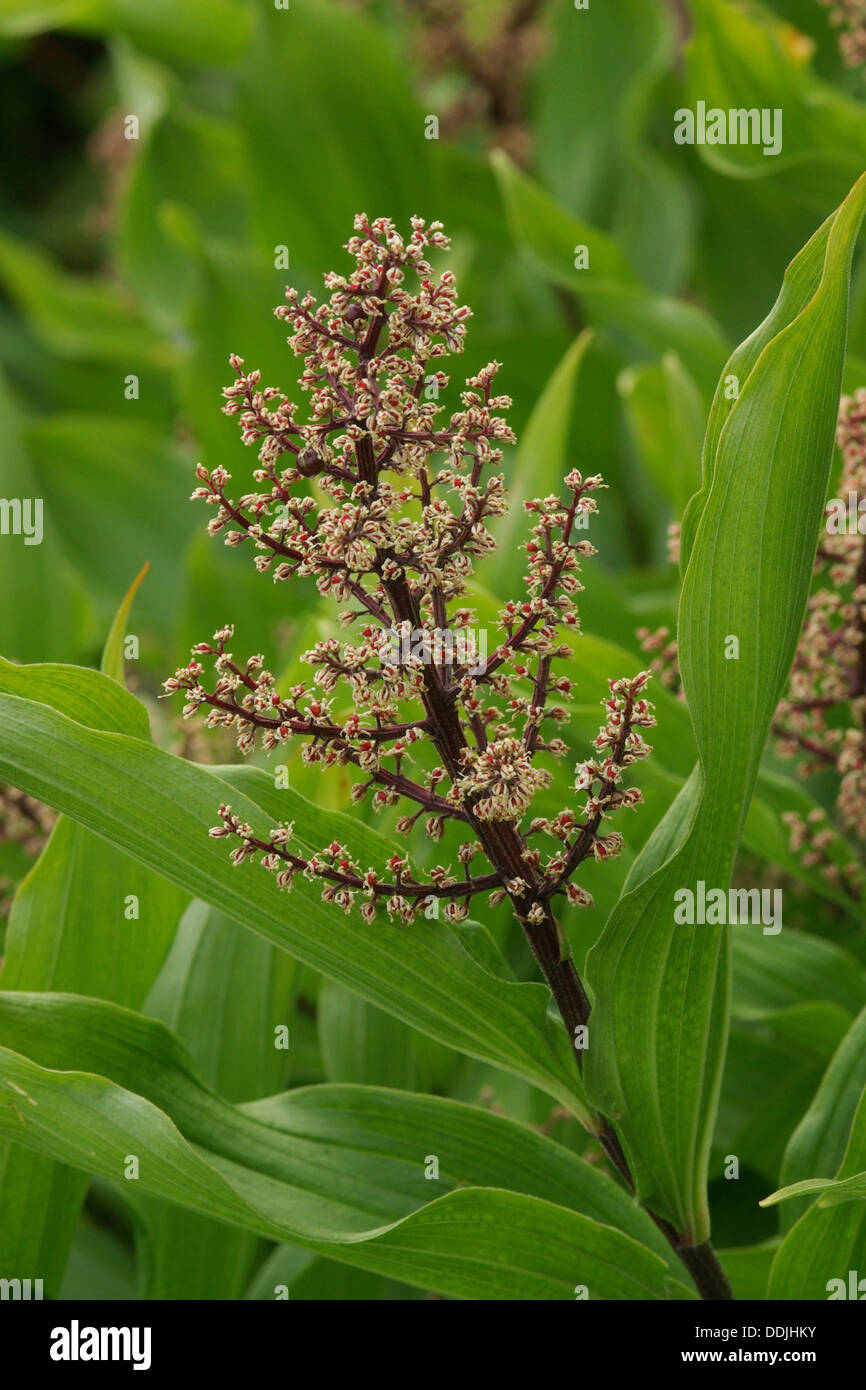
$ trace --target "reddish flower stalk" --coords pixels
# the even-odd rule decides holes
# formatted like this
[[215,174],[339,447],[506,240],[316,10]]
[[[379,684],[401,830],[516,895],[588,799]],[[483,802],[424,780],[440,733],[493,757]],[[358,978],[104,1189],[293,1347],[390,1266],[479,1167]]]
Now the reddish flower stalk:
[[[571,654],[563,630],[577,632],[580,560],[595,553],[584,532],[602,479],[569,472],[564,499],[553,495],[524,504],[534,523],[527,549],[526,597],[507,602],[498,613],[501,639],[488,658],[474,638],[475,612],[463,603],[475,561],[495,548],[487,523],[507,509],[500,447],[515,438],[501,414],[512,402],[494,391],[495,361],[467,380],[461,407],[443,424],[438,397],[449,381],[438,365],[443,355],[462,351],[469,308],[457,306],[454,276],[447,271],[435,279],[425,252],[448,247],[440,225],[414,218],[407,242],[390,221],[359,216],[346,248],[356,260],[350,275],[327,275],[328,304],[288,289],[277,315],[291,324],[290,346],[305,362],[299,385],[310,397],[307,414],[232,356],[237,381],[225,390],[227,415],[238,417],[244,442],[258,447],[257,491],[232,499],[225,470],[199,468],[195,497],[216,508],[209,530],[231,546],[252,543],[257,568],[278,582],[304,575],[344,607],[339,619],[354,640],[326,639],[303,655],[315,675],[280,695],[259,654],[239,663],[227,648],[234,630],[224,627],[164,684],[167,693],[184,692],[186,718],[204,709],[209,726],[233,726],[244,754],[259,741],[268,752],[300,738],[306,763],[358,769],[352,800],[370,799],[374,810],[401,807],[397,831],[409,835],[423,816],[427,837],[440,840],[447,824],[464,835],[455,854],[462,873],[440,864],[421,879],[406,854],[394,853],[385,872],[361,864],[348,846],[334,841],[310,857],[293,844],[293,825],[280,825],[261,836],[224,805],[212,836],[233,838],[235,864],[257,858],[287,890],[297,874],[321,884],[322,899],[373,923],[382,904],[391,918],[407,922],[439,900],[451,921],[465,918],[476,895],[510,900],[571,1035],[589,1019],[590,1005],[552,906],[558,896],[584,907],[593,901],[573,877],[586,858],[606,859],[620,852],[623,837],[603,828],[610,815],[641,802],[639,790],[621,786],[625,770],[651,752],[640,731],[656,723],[644,690],[650,672],[612,682],[593,756],[578,767],[574,786],[585,799],[550,816],[529,816],[535,796],[553,783],[553,767],[569,750],[555,730],[566,720],[571,681],[558,671]],[[679,1252],[708,1297],[725,1296],[726,1284],[711,1250]],[[632,1182],[618,1139],[600,1116],[596,1135],[623,1177]],[[202,656],[214,659],[215,680],[205,685]],[[319,505],[307,491],[312,476],[327,501]],[[658,1221],[672,1244],[679,1244],[672,1228]]]

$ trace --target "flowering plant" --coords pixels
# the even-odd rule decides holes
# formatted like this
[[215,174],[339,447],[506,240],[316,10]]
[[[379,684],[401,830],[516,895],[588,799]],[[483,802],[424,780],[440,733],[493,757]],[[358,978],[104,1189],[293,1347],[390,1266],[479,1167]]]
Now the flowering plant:
[[69,35],[58,7],[21,3],[0,14],[17,121],[0,257],[6,378],[0,519],[0,1209],[0,1295],[180,1299],[548,1300],[857,1299],[866,1261],[866,1192],[864,820],[864,431],[862,266],[851,279],[865,211],[862,0],[798,6],[795,22],[740,0],[598,3],[317,0],[254,5],[179,0],[139,18],[127,4]]
[[[293,329],[287,342],[304,364],[299,386],[310,396],[308,414],[232,356],[237,381],[226,389],[225,414],[239,419],[244,443],[258,447],[257,491],[231,499],[226,470],[200,468],[194,497],[216,508],[208,529],[232,547],[252,542],[256,568],[278,582],[307,575],[343,608],[338,617],[354,640],[323,639],[303,655],[314,676],[281,695],[260,654],[239,663],[228,649],[234,630],[229,625],[193,648],[191,661],[164,684],[167,693],[183,692],[185,717],[207,710],[207,725],[235,727],[239,751],[274,750],[300,737],[305,761],[325,768],[350,764],[361,774],[350,794],[356,804],[369,796],[375,812],[399,806],[397,830],[408,837],[422,816],[427,836],[440,841],[447,824],[461,831],[456,856],[463,873],[438,864],[422,879],[407,854],[393,854],[386,879],[335,840],[309,858],[292,848],[293,825],[280,824],[263,840],[225,804],[212,836],[236,838],[235,864],[257,856],[286,890],[297,873],[322,882],[322,899],[373,922],[382,903],[391,918],[408,920],[442,899],[446,918],[461,921],[478,893],[497,903],[508,897],[555,992],[561,992],[567,940],[552,911],[557,896],[584,907],[593,899],[573,878],[583,860],[616,856],[624,841],[604,824],[617,810],[640,803],[640,790],[621,785],[625,771],[651,751],[640,732],[656,722],[644,692],[649,672],[612,682],[593,756],[577,767],[573,798],[554,815],[529,817],[536,793],[552,784],[554,766],[569,750],[555,730],[567,720],[571,681],[562,670],[572,651],[562,635],[578,630],[579,561],[596,553],[584,531],[603,479],[572,470],[564,480],[566,493],[524,503],[532,521],[524,598],[507,600],[498,614],[502,640],[481,667],[440,636],[462,634],[476,618],[464,601],[475,563],[496,546],[488,524],[507,508],[501,448],[515,439],[502,414],[511,400],[494,392],[496,361],[467,379],[459,409],[443,425],[438,395],[449,383],[438,362],[462,349],[470,310],[459,305],[452,272],[435,277],[426,254],[449,246],[441,224],[415,217],[407,240],[388,219],[358,216],[347,249],[356,261],[351,274],[325,276],[331,299],[322,305],[290,288],[276,314]],[[423,653],[395,663],[387,654],[392,634],[421,634]],[[589,1007],[576,973],[568,969],[568,1021],[585,1022]],[[212,658],[216,679],[207,689],[202,658]],[[303,484],[315,476],[324,500],[317,502]]]

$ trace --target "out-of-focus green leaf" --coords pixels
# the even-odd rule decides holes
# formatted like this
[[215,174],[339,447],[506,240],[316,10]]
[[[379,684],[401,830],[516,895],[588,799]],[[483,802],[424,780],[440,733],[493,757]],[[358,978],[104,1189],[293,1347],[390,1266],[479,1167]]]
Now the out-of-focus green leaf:
[[[595,321],[627,332],[645,351],[655,357],[670,349],[676,351],[704,393],[711,393],[728,351],[722,333],[707,313],[690,303],[652,293],[640,284],[621,251],[609,236],[565,211],[538,185],[518,170],[501,152],[492,156],[515,243],[547,277],[578,294]],[[577,248],[587,247],[589,265],[578,270],[575,266]]]
[[[237,115],[249,146],[244,161],[253,207],[253,244],[273,262],[274,247],[286,245],[292,269],[299,266],[319,276],[334,260],[329,250],[327,267],[322,264],[322,247],[339,248],[351,234],[354,214],[367,210],[371,217],[387,215],[403,226],[414,213],[432,219],[440,215],[431,181],[431,152],[437,142],[425,139],[424,114],[410,93],[406,69],[383,27],[361,14],[316,0],[309,0],[284,13],[265,7],[239,81]],[[328,170],[328,197],[322,197],[322,175]],[[387,100],[371,102],[370,92],[387,93]]]
[[128,294],[106,280],[75,275],[60,268],[47,254],[4,233],[0,235],[0,282],[38,336],[59,356],[111,364],[118,368],[118,394],[123,395],[123,375],[169,366],[176,356],[171,348],[147,327]]
[[764,136],[722,143],[703,143],[698,147],[702,157],[729,176],[759,178],[796,168],[798,188],[820,208],[824,199],[837,200],[866,163],[866,110],[832,86],[817,79],[810,70],[807,46],[797,45],[789,28],[763,8],[755,4],[735,5],[718,0],[689,0],[697,22],[689,46],[687,100],[693,110],[700,99],[707,109],[750,110],[780,112],[777,123],[780,147],[776,153],[765,154]]
[[773,1239],[751,1246],[720,1250],[719,1256],[732,1287],[735,1300],[762,1300],[766,1298],[766,1291],[772,1264],[779,1242]]
[[[789,1186],[809,1178],[830,1179],[837,1173],[844,1158],[856,1112],[866,1086],[866,1009],[863,1009],[841,1041],[815,1093],[814,1098],[791,1137],[786,1149],[780,1175],[783,1185]],[[791,1224],[805,1209],[805,1203],[793,1202],[782,1210],[783,1223]]]
[[39,485],[59,533],[59,544],[107,613],[113,613],[117,594],[126,588],[130,575],[150,560],[150,575],[136,605],[142,624],[165,628],[171,623],[173,602],[182,582],[180,566],[185,546],[196,519],[189,501],[191,469],[175,446],[153,427],[135,420],[136,402],[129,401],[130,418],[56,415],[29,425],[26,435]]
[[730,1031],[709,1167],[710,1177],[723,1178],[730,1156],[771,1184],[776,1180],[786,1147],[824,1071],[850,1025],[850,1015],[836,1003],[803,1002],[748,1021],[734,1017]]
[[[215,248],[227,242],[243,244],[247,209],[242,190],[243,144],[235,125],[195,109],[170,107],[149,134],[131,170],[122,205],[119,232],[119,248],[125,275],[140,297],[149,315],[169,329],[185,323],[202,288],[201,253],[205,247]],[[191,225],[188,238],[181,236],[181,216]],[[224,342],[221,346],[223,365],[232,346]],[[247,262],[252,258],[252,247],[246,246]]]
[[595,5],[579,11],[566,4],[550,7],[551,39],[538,75],[536,94],[537,165],[540,178],[572,213],[613,232],[643,282],[655,290],[668,293],[678,288],[687,265],[695,217],[681,178],[644,139],[650,91],[674,58],[672,17],[654,0],[621,0],[617,6]]
[[782,930],[778,935],[766,934],[759,928],[745,927],[732,934],[732,954],[734,975],[732,1014],[745,1020],[765,1017],[779,1010],[814,1000],[833,1002],[854,1017],[866,1003],[866,971],[850,953],[829,942],[801,931]]
[[66,28],[99,35],[110,34],[124,35],[155,55],[185,66],[229,64],[235,60],[249,38],[252,27],[252,11],[242,0],[158,0],[149,0],[145,6],[134,0],[0,0],[0,35],[7,37],[25,37],[48,30]]
[[88,606],[84,590],[63,557],[58,534],[58,524],[41,491],[36,474],[22,442],[18,424],[4,379],[0,378],[0,422],[4,443],[0,469],[0,492],[6,509],[1,518],[7,532],[0,535],[0,592],[6,597],[0,608],[0,645],[4,654],[18,661],[77,658],[88,622]]
[[497,560],[487,567],[485,578],[493,584],[496,570],[501,581],[514,576],[514,553],[526,538],[526,517],[522,504],[530,498],[560,491],[564,477],[569,470],[567,448],[577,382],[582,360],[591,341],[591,333],[583,332],[572,343],[544,390],[522,434],[514,463],[508,472],[509,510],[494,531],[499,550]]
[[705,418],[698,389],[675,353],[666,353],[659,364],[628,368],[620,377],[618,385],[624,402],[627,420],[640,456],[660,490],[672,502],[677,519],[681,516],[688,501],[700,484],[700,464]]
[[[821,1178],[801,1181],[771,1195],[761,1205],[767,1205],[806,1195],[821,1194],[787,1234],[780,1247],[772,1267],[768,1296],[774,1299],[859,1298],[862,1290],[858,1283],[866,1258],[866,1175],[866,1097],[865,1093],[860,1099],[845,1153],[835,1181]],[[854,1289],[850,1285],[850,1271],[854,1271]]]

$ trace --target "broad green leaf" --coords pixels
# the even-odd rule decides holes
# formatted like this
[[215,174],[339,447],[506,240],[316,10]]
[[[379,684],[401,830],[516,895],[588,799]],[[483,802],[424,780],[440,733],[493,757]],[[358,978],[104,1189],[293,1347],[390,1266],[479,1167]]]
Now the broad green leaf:
[[425,1296],[422,1291],[400,1282],[316,1256],[311,1252],[296,1247],[278,1246],[259,1269],[245,1297],[250,1300],[265,1301],[288,1298],[292,1301],[399,1301],[416,1300]]
[[[672,1278],[649,1221],[620,1188],[557,1144],[500,1116],[450,1101],[361,1087],[317,1087],[234,1108],[204,1085],[179,1042],[160,1024],[101,1001],[66,996],[0,995],[0,1129],[32,1147],[121,1182],[127,1155],[137,1156],[139,1176],[129,1200],[147,1191],[272,1238],[306,1246],[350,1263],[459,1297],[573,1298],[574,1284],[585,1283],[592,1297],[688,1296]],[[438,1160],[437,1188],[431,1190],[430,1155]],[[474,1186],[480,1176],[509,1191]],[[612,1215],[625,1223],[622,1231],[607,1223]],[[647,1243],[624,1232],[640,1228]]]
[[[332,1082],[359,1083],[449,1094],[461,1059],[457,1053],[379,1009],[348,989],[331,981],[325,981],[318,993],[316,1004],[316,1025],[325,1079]],[[490,938],[492,960],[477,953],[472,924],[463,923],[459,930],[461,942],[483,967],[513,980],[514,976],[500,969],[506,963]]]
[[[242,242],[246,209],[237,192],[243,170],[243,143],[236,125],[180,103],[171,106],[147,135],[124,190],[119,231],[119,248],[126,280],[139,295],[151,318],[169,328],[184,323],[203,288],[200,260],[203,249],[228,241]],[[225,368],[230,345],[224,342],[213,345],[221,352],[220,365]],[[180,218],[192,230],[188,236],[181,236]],[[201,351],[204,345],[193,341],[192,351]],[[246,247],[248,260],[254,258],[252,248]],[[225,307],[216,304],[215,313]]]
[[[371,216],[386,214],[402,225],[415,213],[432,218],[440,215],[431,181],[431,151],[437,142],[425,139],[424,113],[411,94],[407,70],[383,28],[366,15],[313,0],[284,12],[262,6],[257,31],[241,71],[237,92],[237,116],[247,143],[244,166],[253,209],[254,243],[272,264],[276,246],[287,246],[293,272],[299,265],[319,278],[351,233],[353,216],[367,207]],[[291,168],[292,195],[288,200],[273,174],[276,167]],[[330,170],[328,197],[322,198],[322,170]],[[387,93],[387,101],[370,102],[372,92]],[[286,91],[290,92],[292,119],[286,121]],[[322,263],[322,247],[328,248],[326,265]]]
[[804,932],[783,930],[776,936],[763,933],[760,927],[734,931],[732,938],[733,982],[732,1014],[744,1020],[764,1018],[779,1010],[816,1000],[834,1003],[854,1017],[866,1005],[866,971],[853,955],[830,942]]
[[[220,802],[230,802],[238,815],[265,831],[279,818],[296,819],[299,843],[310,853],[337,837],[355,846],[367,862],[383,863],[392,851],[387,841],[354,819],[322,811],[290,789],[276,791],[271,777],[251,769],[223,769],[223,777],[165,753],[140,740],[89,729],[50,709],[12,696],[0,696],[0,776],[66,813],[157,872],[257,932],[292,955],[449,1046],[518,1072],[580,1114],[587,1114],[577,1070],[561,1023],[547,1015],[548,990],[540,984],[511,984],[495,978],[475,962],[444,923],[426,920],[409,927],[368,926],[321,903],[317,892],[303,881],[288,898],[258,865],[241,874],[232,864],[223,843],[207,837]],[[127,794],[132,780],[137,795]]]
[[140,1005],[169,947],[185,901],[185,894],[172,884],[71,821],[62,818],[56,823],[48,845],[16,896],[8,928],[2,983],[3,989],[92,989],[99,995],[132,1006]]
[[373,1085],[412,1089],[415,1083],[415,1068],[412,1047],[412,1030],[404,1023],[374,1007],[346,988],[327,981],[319,996],[317,1011],[318,1034],[327,1080],[337,1082],[365,1082]]
[[[707,1161],[725,1051],[730,975],[727,930],[713,925],[676,926],[674,893],[702,882],[727,890],[767,731],[799,638],[812,570],[815,538],[827,487],[844,354],[850,262],[866,199],[865,178],[793,263],[771,321],[773,334],[746,375],[722,425],[718,403],[711,414],[705,455],[703,507],[692,512],[693,543],[684,578],[678,633],[684,685],[699,749],[699,764],[655,836],[655,857],[644,860],[648,875],[621,899],[589,961],[589,978],[595,1006],[586,1075],[592,1101],[618,1126],[643,1202],[674,1223],[684,1241],[700,1244],[710,1235],[706,1193]],[[738,638],[738,660],[725,657],[730,635]],[[782,312],[798,301],[793,317]]]
[[[10,914],[0,984],[4,990],[86,990],[133,1007],[140,1006],[167,952],[187,897],[182,891],[81,826],[61,816],[39,860],[19,888]],[[32,1269],[43,1280],[49,1295],[56,1298],[86,1186],[81,1174],[5,1141],[0,1148],[0,1270]],[[76,682],[73,668],[65,668],[51,688],[85,720],[147,734],[147,720],[142,708],[118,683],[96,673],[80,672]],[[0,663],[0,689],[25,689],[36,700],[44,694],[50,667],[21,668]],[[136,589],[133,584],[119,612],[119,622],[127,615]],[[114,663],[112,637],[106,645],[105,662]]]
[[45,663],[21,666],[0,657],[0,692],[63,709],[69,718],[90,728],[116,733],[129,733],[144,739],[148,738],[149,724],[146,709],[121,684],[102,673],[86,668]]
[[639,133],[641,109],[650,82],[663,68],[672,50],[672,26],[669,16],[649,0],[625,0],[619,13],[606,6],[590,7],[582,13],[569,6],[558,7],[552,17],[553,37],[540,73],[536,96],[539,170],[545,185],[557,188],[564,203],[579,215],[601,217],[616,203],[623,171],[624,147],[635,143]]
[[[277,1045],[276,1028],[286,1026],[298,968],[285,954],[202,903],[194,902],[184,915],[167,958],[143,1006],[144,1013],[165,1023],[189,1049],[192,1060],[208,1083],[229,1101],[256,1100],[285,1084],[289,1051]],[[235,1299],[243,1296],[262,1247],[253,1235],[163,1202],[145,1198],[137,1203],[139,1217],[136,1238],[144,1280],[143,1296],[149,1299]]]
[[80,1223],[71,1249],[59,1295],[60,1301],[131,1301],[135,1299],[135,1272],[131,1254],[114,1233],[107,1231],[88,1219],[83,1219]]
[[[694,35],[685,47],[687,80],[684,94],[672,99],[661,117],[673,137],[675,107],[695,110],[700,100],[710,109],[739,112],[778,112],[783,144],[778,154],[764,156],[762,143],[708,144],[678,150],[695,168],[703,210],[700,253],[695,267],[698,289],[736,341],[754,324],[755,306],[769,304],[786,263],[809,236],[813,226],[834,208],[863,166],[866,129],[859,74],[854,72],[853,96],[817,78],[811,70],[811,45],[801,31],[814,19],[831,47],[838,37],[823,6],[798,0],[796,16],[786,1],[778,18],[758,4],[731,4],[724,0],[694,0]],[[815,57],[815,71],[828,72],[826,57]],[[852,317],[852,340],[857,331]]]

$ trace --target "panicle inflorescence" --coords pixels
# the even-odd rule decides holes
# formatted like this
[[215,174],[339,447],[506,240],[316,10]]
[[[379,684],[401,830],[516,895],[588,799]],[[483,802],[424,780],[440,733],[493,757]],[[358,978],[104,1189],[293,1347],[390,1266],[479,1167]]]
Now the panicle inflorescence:
[[[565,635],[579,631],[580,563],[596,552],[584,534],[603,479],[570,471],[563,492],[523,503],[531,520],[524,594],[505,603],[498,613],[499,641],[488,656],[475,637],[476,612],[465,600],[476,561],[495,548],[488,524],[508,508],[501,461],[514,436],[503,415],[512,402],[495,391],[496,361],[467,379],[458,410],[447,413],[439,398],[450,382],[438,363],[445,354],[462,352],[469,309],[459,305],[452,273],[435,275],[426,256],[449,246],[440,224],[414,217],[406,240],[389,219],[360,216],[346,248],[356,263],[348,275],[326,275],[327,303],[289,289],[276,315],[290,326],[289,346],[304,363],[298,385],[309,401],[305,412],[233,355],[234,383],[225,389],[225,413],[239,420],[243,441],[258,450],[257,491],[232,498],[226,470],[199,468],[195,497],[215,509],[208,529],[231,546],[251,545],[256,568],[278,581],[307,576],[342,606],[339,623],[348,636],[322,638],[302,655],[311,677],[280,693],[262,655],[235,659],[230,625],[193,649],[190,662],[165,683],[166,693],[182,693],[186,718],[204,710],[209,727],[233,727],[240,752],[271,751],[300,738],[306,763],[356,769],[352,801],[370,800],[375,811],[398,807],[397,832],[408,835],[422,817],[427,837],[440,841],[449,823],[460,832],[459,873],[440,865],[417,877],[406,855],[395,854],[386,866],[364,866],[340,843],[312,852],[290,825],[261,836],[223,805],[213,836],[233,838],[235,864],[257,857],[287,889],[297,874],[321,882],[323,898],[349,912],[356,902],[368,921],[382,904],[392,918],[407,921],[439,899],[450,918],[464,918],[476,893],[509,898],[525,923],[553,922],[549,899],[561,893],[580,906],[592,901],[571,879],[582,860],[616,855],[623,838],[601,828],[613,811],[638,804],[640,792],[620,785],[624,771],[650,752],[639,731],[656,722],[643,692],[650,673],[612,683],[594,758],[580,766],[576,787],[586,804],[527,821],[535,796],[550,790],[555,763],[569,752],[557,730],[567,721],[571,682],[561,667],[571,654]],[[535,846],[536,835],[554,840],[552,853]]]
[[[788,693],[778,709],[774,726],[783,754],[800,757],[803,776],[833,766],[842,778],[836,803],[841,822],[861,840],[866,839],[866,539],[857,526],[846,528],[837,531],[828,526],[817,552],[816,572],[821,582],[809,598],[805,624],[792,669]],[[844,457],[839,496],[866,498],[866,388],[841,399],[836,439]]]
[[861,67],[866,61],[866,0],[819,0],[822,4],[830,10],[830,23],[839,29],[838,45],[844,64],[849,68]]

